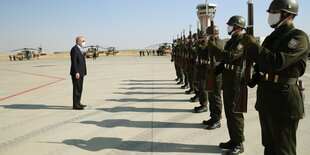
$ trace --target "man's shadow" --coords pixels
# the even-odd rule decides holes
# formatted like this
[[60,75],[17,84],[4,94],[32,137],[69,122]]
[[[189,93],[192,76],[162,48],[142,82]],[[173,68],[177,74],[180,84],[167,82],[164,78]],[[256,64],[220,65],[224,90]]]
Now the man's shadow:
[[127,151],[144,152],[151,152],[184,153],[217,153],[221,154],[222,153],[221,149],[217,146],[211,145],[197,145],[189,144],[171,143],[161,142],[139,141],[124,141],[120,138],[100,137],[96,137],[87,141],[80,139],[72,139],[64,140],[63,143],[67,145],[70,145],[75,146],[82,149],[90,151],[98,151],[106,149],[115,149]]
[[122,127],[141,128],[196,128],[200,129],[203,128],[203,125],[199,123],[182,123],[168,122],[150,121],[133,121],[126,119],[109,119],[111,120],[95,121],[83,121],[79,123],[95,125],[101,127],[111,128],[118,127]]
[[43,109],[60,110],[65,110],[72,109],[72,106],[65,106],[51,105],[35,104],[11,104],[9,105],[2,105],[3,108],[11,109],[15,109],[32,110],[39,110]]

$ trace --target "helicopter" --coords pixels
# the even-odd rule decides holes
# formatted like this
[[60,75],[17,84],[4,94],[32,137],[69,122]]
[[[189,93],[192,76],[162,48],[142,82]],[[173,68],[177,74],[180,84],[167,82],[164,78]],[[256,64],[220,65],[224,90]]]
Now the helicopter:
[[148,49],[156,49],[156,52],[158,56],[162,56],[168,54],[172,52],[172,43],[171,43],[166,42],[162,43],[151,45],[145,48]]
[[118,52],[115,47],[109,47],[104,49],[108,49],[107,50],[105,53],[107,56],[112,55],[110,54],[115,55],[118,53]]
[[[15,60],[25,60],[23,59],[29,60],[31,58],[35,58],[39,59],[40,54],[41,55],[45,55],[46,54],[42,52],[42,47],[37,47],[39,48],[23,48],[10,51],[10,52],[14,52],[19,51],[16,55],[13,55],[13,59],[15,57],[14,61]],[[34,52],[37,51],[37,53]]]
[[[84,54],[85,57],[87,58],[91,58],[95,56],[98,57],[99,55],[99,53],[105,53],[107,56],[112,55],[116,55],[117,52],[118,54],[118,52],[115,47],[104,47],[97,45],[91,45],[89,46],[83,47],[88,49],[87,50]],[[99,49],[104,49],[104,51],[99,51]]]
[[100,52],[99,53],[99,49],[107,49],[103,47],[98,45],[89,45],[91,46],[87,46],[83,47],[88,49],[87,50],[84,54],[85,57],[88,58],[98,57]]

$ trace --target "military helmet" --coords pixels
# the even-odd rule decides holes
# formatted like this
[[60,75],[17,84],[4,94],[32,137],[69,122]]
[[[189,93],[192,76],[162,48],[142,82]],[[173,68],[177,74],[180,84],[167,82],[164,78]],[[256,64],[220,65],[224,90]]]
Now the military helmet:
[[238,26],[242,28],[245,28],[246,23],[244,18],[241,16],[232,16],[227,23],[227,25],[233,24]]
[[292,14],[297,15],[298,13],[298,5],[297,0],[273,0],[270,5],[268,10],[266,11],[269,12],[271,11],[269,10],[279,10]]
[[218,35],[219,33],[219,28],[216,26],[214,26],[214,29],[212,33],[212,28],[210,25],[206,30],[207,35],[213,35],[211,34]]

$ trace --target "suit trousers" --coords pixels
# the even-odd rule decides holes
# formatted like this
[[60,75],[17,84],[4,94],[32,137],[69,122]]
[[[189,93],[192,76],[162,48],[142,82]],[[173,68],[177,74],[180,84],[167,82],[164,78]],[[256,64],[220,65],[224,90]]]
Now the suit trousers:
[[80,78],[78,79],[75,78],[75,76],[71,76],[73,87],[73,107],[77,107],[80,106],[81,102],[81,99],[83,87],[83,82],[84,76],[80,76]]

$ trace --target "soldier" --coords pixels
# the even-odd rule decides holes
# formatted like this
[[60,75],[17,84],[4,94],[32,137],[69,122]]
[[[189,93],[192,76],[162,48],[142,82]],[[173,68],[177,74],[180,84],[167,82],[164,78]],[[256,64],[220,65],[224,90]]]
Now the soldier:
[[[190,89],[184,92],[187,94],[192,94],[194,93],[196,89],[194,83],[194,76],[195,72],[196,64],[197,55],[194,48],[194,43],[193,39],[194,40],[191,35],[188,38],[189,40],[187,44],[187,48],[186,48],[188,52],[188,67],[187,67],[189,71],[188,72],[189,75],[188,76],[189,85]],[[192,36],[195,38],[196,36],[198,34],[194,34],[195,36]]]
[[171,62],[174,62],[174,65],[176,73],[177,79],[176,77],[175,81],[179,81],[181,79],[180,74],[180,68],[178,64],[178,55],[177,44],[177,40],[173,40],[172,49],[171,58]]
[[206,43],[204,39],[202,38],[204,37],[202,33],[202,31],[198,30],[197,36],[193,37],[195,38],[194,47],[194,52],[196,56],[195,65],[195,71],[193,79],[194,87],[194,96],[190,98],[190,102],[197,102],[199,101],[200,91],[202,90],[201,85],[201,71],[203,70],[202,65],[202,55],[203,51],[206,46]]
[[186,48],[187,41],[185,40],[187,40],[184,36],[183,39],[180,44],[180,50],[182,54],[181,53],[182,57],[182,62],[181,67],[184,77],[184,85],[180,87],[183,89],[187,89],[189,86],[189,75],[188,70],[189,72],[188,67],[188,52]]
[[[207,96],[210,104],[210,106],[209,104],[210,116],[211,118],[208,120],[204,120],[202,124],[207,125],[206,129],[210,130],[215,129],[221,127],[220,118],[221,120],[222,106],[222,99],[221,95],[222,81],[222,74],[216,74],[214,78],[214,91],[210,92],[203,91],[201,98],[205,98],[203,104],[207,105],[207,99],[206,101]],[[209,27],[208,27],[206,31],[209,38],[216,40],[219,43],[216,43],[223,46],[223,42],[222,41],[219,37],[219,30],[217,26],[214,26],[214,31],[211,26]],[[215,65],[217,65],[220,63],[220,59],[216,57],[216,60]],[[205,56],[206,60],[208,60],[208,51],[206,51]],[[197,109],[196,112],[199,112],[199,109]],[[206,75],[206,73],[205,73],[201,75]],[[205,81],[206,77],[204,77]],[[206,67],[205,70],[206,72]]]
[[95,48],[93,48],[93,60],[96,60],[97,54],[97,49]]
[[181,40],[179,37],[178,39],[175,46],[174,50],[176,55],[175,54],[175,58],[176,72],[178,77],[177,81],[178,80],[177,84],[180,85],[184,84],[184,74],[181,66],[183,61],[181,47]]
[[309,40],[306,33],[294,27],[293,21],[298,12],[298,5],[297,0],[275,0],[271,2],[268,10],[269,16],[268,22],[271,27],[275,29],[264,41],[262,46],[256,43],[253,36],[244,35],[242,42],[245,48],[248,48],[247,57],[257,63],[261,72],[263,73],[257,87],[257,99],[255,107],[259,114],[262,136],[262,143],[264,147],[264,155],[296,155],[296,133],[299,121],[304,117],[304,105],[301,93],[301,85],[298,84],[298,78],[304,74],[306,67],[307,56],[309,52]]
[[221,58],[225,64],[225,68],[222,73],[223,83],[223,93],[225,113],[227,121],[227,125],[229,133],[230,139],[228,142],[219,144],[219,147],[223,149],[229,149],[230,153],[236,154],[244,152],[244,148],[243,144],[244,138],[244,117],[242,113],[234,113],[233,110],[235,98],[238,91],[240,79],[242,74],[243,58],[243,51],[244,49],[240,42],[242,38],[242,32],[245,28],[245,19],[240,16],[232,16],[227,23],[228,26],[227,30],[229,35],[231,35],[231,39],[226,42],[224,49],[222,47],[217,41],[213,41],[209,40],[208,43],[209,48],[215,56]]

